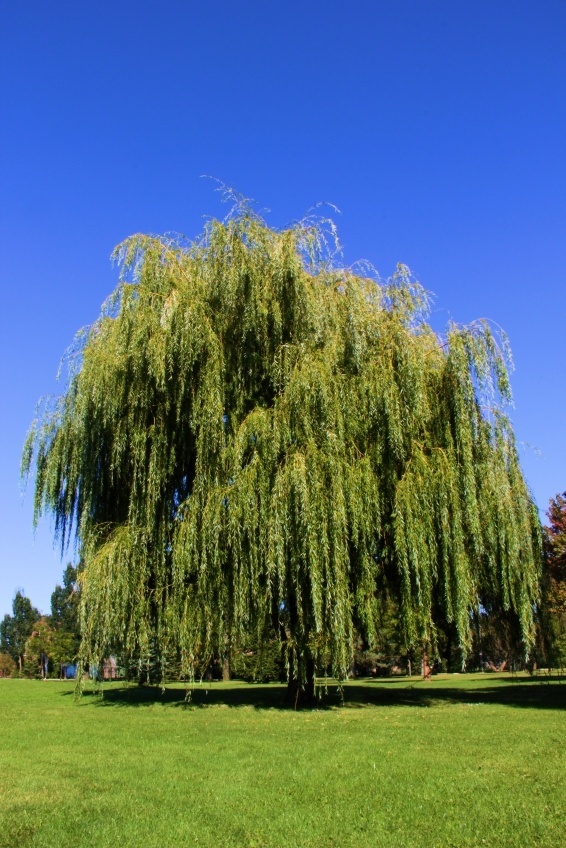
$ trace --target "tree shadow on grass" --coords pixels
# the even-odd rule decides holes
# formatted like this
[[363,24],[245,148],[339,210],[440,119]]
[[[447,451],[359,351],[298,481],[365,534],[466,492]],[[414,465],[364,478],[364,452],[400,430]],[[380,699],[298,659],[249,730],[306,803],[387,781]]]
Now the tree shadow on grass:
[[[300,709],[364,708],[374,706],[408,706],[424,708],[443,704],[490,705],[557,710],[566,710],[566,678],[515,678],[467,681],[463,675],[456,684],[448,679],[425,681],[419,679],[354,681],[346,683],[341,690],[335,682],[319,689],[319,698],[312,704],[299,706]],[[294,705],[285,700],[286,685],[245,684],[235,681],[230,684],[215,683],[197,684],[188,691],[180,686],[142,686],[115,683],[102,689],[102,698],[89,690],[82,696],[91,702],[95,698],[99,707],[143,707],[162,705],[186,708],[227,707],[251,707],[262,710],[270,709],[293,711]]]

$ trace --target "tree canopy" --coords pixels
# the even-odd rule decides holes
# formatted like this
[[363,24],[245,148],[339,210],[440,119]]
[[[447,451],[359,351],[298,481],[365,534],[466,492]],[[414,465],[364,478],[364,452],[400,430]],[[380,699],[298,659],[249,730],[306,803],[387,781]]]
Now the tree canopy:
[[142,657],[156,646],[163,655],[178,650],[185,672],[190,675],[200,660],[253,633],[261,640],[274,631],[285,646],[292,676],[303,683],[315,667],[345,676],[358,633],[371,645],[384,599],[392,596],[398,603],[407,645],[434,641],[437,616],[453,624],[464,652],[470,642],[471,613],[481,603],[516,613],[527,651],[533,639],[533,605],[537,600],[541,545],[540,522],[519,465],[511,424],[505,412],[510,396],[505,344],[483,320],[464,327],[450,325],[442,338],[426,323],[428,295],[401,264],[386,283],[358,270],[339,268],[327,258],[322,228],[310,221],[276,232],[245,207],[223,222],[211,221],[199,241],[134,235],[116,249],[121,279],[97,321],[80,336],[66,390],[34,423],[24,450],[23,474],[35,467],[35,517],[52,512],[63,547],[75,532],[84,566],[81,576],[83,659],[96,662],[113,650]]
[[549,506],[547,511],[548,525],[543,528],[544,536],[545,560],[542,588],[542,621],[548,661],[562,668],[566,665],[566,491],[550,499]]
[[24,658],[26,642],[32,632],[34,623],[40,618],[40,613],[32,604],[29,598],[25,596],[21,590],[17,590],[12,603],[12,616],[6,614],[0,624],[0,649],[10,655],[18,665],[21,673]]
[[546,513],[549,523],[544,529],[545,541],[547,556],[552,568],[556,571],[557,580],[559,571],[563,576],[566,572],[566,491],[550,499],[549,503],[549,507]]

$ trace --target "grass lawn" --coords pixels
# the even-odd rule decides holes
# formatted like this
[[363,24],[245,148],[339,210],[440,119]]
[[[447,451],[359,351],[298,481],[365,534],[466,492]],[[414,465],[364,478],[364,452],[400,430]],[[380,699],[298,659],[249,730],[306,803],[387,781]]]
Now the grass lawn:
[[293,711],[282,706],[282,687],[216,683],[199,686],[187,707],[182,689],[155,690],[114,684],[106,687],[103,700],[87,693],[79,704],[74,703],[72,683],[0,680],[0,848],[37,848],[197,846],[309,846],[375,846],[425,848],[436,846],[561,846],[566,844],[566,682],[483,674],[440,676],[425,684],[416,678],[347,684],[344,707],[333,688],[316,710]]

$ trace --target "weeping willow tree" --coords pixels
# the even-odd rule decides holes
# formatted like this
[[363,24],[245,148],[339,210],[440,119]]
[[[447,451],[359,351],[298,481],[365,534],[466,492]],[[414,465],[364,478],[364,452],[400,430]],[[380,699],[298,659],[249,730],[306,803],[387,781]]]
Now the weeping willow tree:
[[511,398],[505,350],[486,322],[450,327],[442,338],[426,323],[427,295],[402,265],[386,283],[325,260],[322,228],[309,222],[276,232],[245,208],[223,222],[211,221],[199,242],[135,235],[115,250],[121,269],[119,284],[96,322],[81,336],[66,390],[34,423],[24,449],[23,474],[35,469],[35,519],[50,512],[63,547],[75,536],[82,556],[82,659],[96,663],[112,651],[141,658],[156,649],[164,657],[176,652],[189,678],[202,660],[254,635],[259,644],[275,631],[286,652],[290,678],[299,689],[310,691],[316,671],[326,667],[343,679],[360,633],[369,646],[375,641],[381,605],[390,597],[398,604],[406,645],[434,644],[438,616],[453,625],[463,652],[470,645],[472,616],[482,602],[515,613],[527,651],[533,640],[533,606],[537,599],[541,540],[538,516],[520,469],[511,426],[503,410]]

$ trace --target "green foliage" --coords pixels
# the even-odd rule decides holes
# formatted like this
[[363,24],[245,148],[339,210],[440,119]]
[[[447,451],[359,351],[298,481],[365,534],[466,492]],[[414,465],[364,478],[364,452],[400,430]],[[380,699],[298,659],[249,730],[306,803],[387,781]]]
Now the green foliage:
[[33,426],[24,451],[23,474],[36,467],[35,517],[50,511],[63,546],[76,527],[84,566],[81,576],[83,660],[96,663],[113,651],[125,657],[147,655],[155,643],[163,653],[180,650],[182,669],[189,676],[228,644],[262,643],[273,628],[284,645],[288,664],[302,681],[314,663],[345,677],[360,633],[369,647],[377,643],[384,599],[395,598],[404,644],[435,643],[438,617],[451,624],[464,654],[471,643],[470,613],[481,602],[515,614],[526,650],[533,641],[533,605],[537,598],[541,544],[539,519],[520,470],[511,426],[503,410],[510,397],[505,352],[484,320],[464,328],[451,325],[441,340],[424,321],[428,296],[401,265],[386,284],[334,266],[325,256],[322,230],[309,222],[277,233],[244,208],[223,223],[212,221],[197,243],[138,235],[126,241],[114,254],[123,267],[119,285],[96,322],[80,337],[67,390]]
[[255,646],[233,650],[230,655],[230,671],[232,677],[254,683],[261,683],[284,680],[286,676],[286,670],[280,642],[276,639],[264,640],[259,646]]
[[[151,685],[163,683],[167,681],[179,681],[183,675],[178,649],[172,648],[165,652],[159,644],[154,636],[150,641],[149,648],[142,654],[135,654],[126,656],[126,667],[121,666],[121,658],[117,663],[118,676],[122,675],[131,681],[136,681],[141,685]],[[204,672],[204,668],[194,670],[199,678]]]
[[62,676],[64,671],[63,666],[74,663],[76,659],[79,643],[76,636],[71,632],[67,631],[64,627],[59,627],[52,630],[49,646],[48,654],[52,664],[53,672],[55,676]]
[[44,667],[45,658],[49,659],[51,654],[51,649],[53,637],[55,632],[52,627],[47,617],[43,616],[33,623],[32,633],[26,641],[23,668],[23,672],[26,677],[44,677],[47,670]]
[[27,597],[20,591],[16,592],[13,602],[12,616],[6,615],[0,625],[0,650],[5,651],[18,666],[19,673],[29,677],[42,676],[41,663],[42,654],[46,654],[49,660],[49,668],[59,677],[63,665],[76,659],[80,644],[78,614],[80,594],[77,581],[78,572],[73,566],[67,565],[63,577],[63,586],[56,586],[51,599],[52,616],[42,616]]
[[549,522],[549,526],[545,528],[545,540],[547,544],[548,555],[553,567],[566,569],[566,491],[550,499],[547,515]]
[[72,661],[78,654],[81,639],[79,617],[80,596],[79,579],[81,564],[77,568],[68,563],[63,574],[63,585],[57,585],[51,596],[51,614],[50,619],[52,626],[57,630],[57,637],[53,643],[53,660],[56,665]]
[[62,626],[71,633],[77,628],[78,614],[78,602],[79,598],[78,585],[78,570],[68,563],[63,574],[63,585],[57,585],[51,596],[51,620],[54,626]]
[[0,677],[10,677],[14,675],[17,667],[16,664],[12,658],[9,653],[0,653]]
[[562,668],[566,667],[566,492],[551,499],[547,513],[549,525],[544,528],[544,537],[545,555],[542,585],[542,595],[539,618],[546,658],[549,665]]
[[12,615],[5,615],[3,620],[0,624],[0,650],[7,652],[17,664],[21,673],[22,669],[26,642],[32,632],[34,624],[40,617],[39,611],[32,606],[30,599],[17,590],[12,603]]

